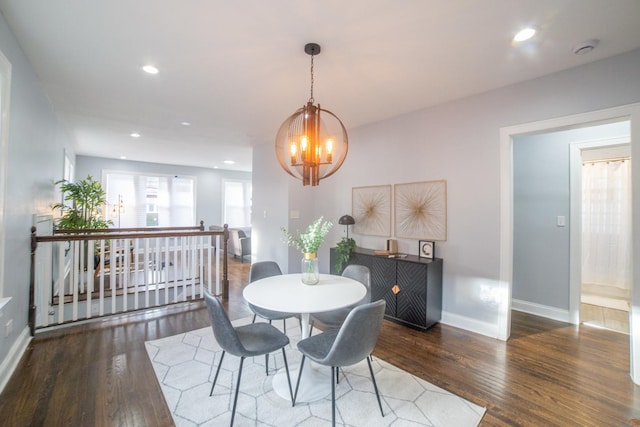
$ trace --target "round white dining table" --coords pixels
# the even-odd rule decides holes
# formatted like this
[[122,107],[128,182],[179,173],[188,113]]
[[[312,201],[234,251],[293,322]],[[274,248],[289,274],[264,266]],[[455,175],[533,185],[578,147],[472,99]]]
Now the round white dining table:
[[[301,282],[301,274],[286,274],[273,276],[255,281],[246,286],[242,293],[246,301],[258,307],[276,311],[299,313],[301,317],[301,339],[309,337],[309,314],[339,309],[357,303],[365,297],[367,289],[362,283],[350,278],[334,275],[321,274],[319,283],[315,285],[306,285]],[[327,369],[322,370],[310,363],[305,363],[305,368],[303,372],[296,402],[309,402],[318,400],[326,396],[330,391],[329,373]],[[286,375],[274,375],[273,387],[277,394],[286,399],[290,400],[289,392]],[[297,379],[297,368],[290,367],[292,385],[294,389]]]

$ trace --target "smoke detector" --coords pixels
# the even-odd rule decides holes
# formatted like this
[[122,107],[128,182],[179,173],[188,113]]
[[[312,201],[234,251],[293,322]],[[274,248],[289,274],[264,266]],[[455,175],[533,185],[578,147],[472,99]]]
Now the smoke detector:
[[579,55],[584,55],[589,53],[594,50],[597,45],[599,41],[600,40],[594,39],[589,39],[591,40],[584,41],[575,45],[572,50],[574,54]]

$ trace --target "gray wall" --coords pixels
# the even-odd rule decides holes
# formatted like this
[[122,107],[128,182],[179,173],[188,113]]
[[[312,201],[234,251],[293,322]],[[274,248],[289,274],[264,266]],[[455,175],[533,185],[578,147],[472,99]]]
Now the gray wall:
[[[286,246],[282,241],[282,234],[278,227],[287,225],[288,211],[289,181],[284,171],[272,168],[273,162],[277,163],[274,149],[272,145],[264,144],[253,149],[253,186],[252,245],[252,261],[274,260],[278,262],[283,272],[288,272],[288,251]],[[260,248],[259,252],[255,252],[254,248]],[[261,189],[256,191],[256,185]]]
[[76,178],[81,179],[91,174],[97,181],[101,180],[103,170],[113,170],[143,173],[170,175],[188,175],[196,178],[196,222],[195,226],[202,220],[206,226],[222,224],[222,208],[223,186],[224,180],[251,180],[252,174],[248,172],[230,171],[226,170],[151,163],[83,156],[76,156]]
[[[500,280],[501,186],[500,129],[507,127],[640,102],[640,50],[627,53],[558,73],[401,116],[375,124],[353,129],[347,124],[350,144],[348,157],[340,170],[315,188],[306,187],[285,175],[275,159],[270,163],[273,176],[279,173],[283,176],[279,183],[261,182],[260,176],[254,174],[254,190],[255,194],[289,191],[288,205],[281,205],[265,200],[263,205],[254,204],[255,211],[270,210],[284,213],[264,222],[263,227],[274,229],[281,226],[297,228],[301,221],[288,219],[286,224],[281,223],[287,211],[299,210],[304,221],[322,215],[335,221],[343,214],[351,211],[351,188],[359,186],[404,183],[440,179],[447,179],[448,241],[436,243],[436,256],[444,258],[443,322],[492,336],[498,336],[498,327],[507,295]],[[344,228],[336,227],[319,254],[321,270],[328,271],[328,248],[341,237]],[[384,248],[385,238],[354,235],[357,245],[370,248]],[[417,240],[399,239],[400,252],[417,253]],[[257,256],[275,245],[283,245],[280,241],[271,240],[254,249]],[[264,151],[272,150],[273,142],[269,141]],[[288,263],[286,258],[277,261]]]
[[[611,124],[526,136],[521,136],[514,139],[513,149],[514,177],[514,247],[513,298],[519,300],[569,311],[570,226],[570,191],[569,144],[573,143],[626,136],[630,134],[629,121]],[[565,216],[566,226],[562,227],[556,225],[558,216]]]
[[[5,232],[5,252],[4,268],[0,273],[3,284],[3,297],[10,297],[11,301],[0,312],[0,385],[7,368],[14,363],[16,348],[26,344],[30,261],[30,231],[34,213],[51,213],[50,207],[54,200],[54,181],[62,179],[64,150],[69,147],[66,135],[41,87],[40,83],[3,18],[0,14],[0,49],[12,65],[12,75],[10,99],[7,184],[4,210]],[[13,332],[5,337],[5,325],[13,320]]]

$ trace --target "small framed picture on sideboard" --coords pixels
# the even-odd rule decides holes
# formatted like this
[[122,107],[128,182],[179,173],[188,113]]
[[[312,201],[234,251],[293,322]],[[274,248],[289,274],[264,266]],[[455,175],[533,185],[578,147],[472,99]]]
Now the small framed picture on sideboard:
[[433,259],[434,258],[435,250],[435,242],[433,241],[428,241],[420,240],[419,243],[419,249],[418,256],[421,258]]

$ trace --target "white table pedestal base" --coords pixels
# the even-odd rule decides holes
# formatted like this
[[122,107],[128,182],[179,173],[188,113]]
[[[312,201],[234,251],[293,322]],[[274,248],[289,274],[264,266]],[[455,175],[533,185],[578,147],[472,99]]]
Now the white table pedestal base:
[[[302,374],[297,397],[295,402],[311,402],[319,400],[325,397],[331,393],[331,386],[329,378],[331,370],[327,367],[315,365],[307,358]],[[281,397],[289,401],[291,401],[285,370],[281,370],[274,376],[272,384],[275,392]],[[299,365],[289,366],[290,371],[292,392],[294,393],[299,371]]]

